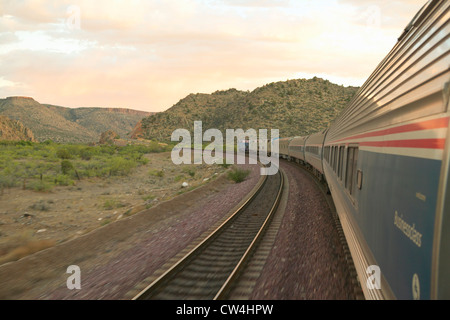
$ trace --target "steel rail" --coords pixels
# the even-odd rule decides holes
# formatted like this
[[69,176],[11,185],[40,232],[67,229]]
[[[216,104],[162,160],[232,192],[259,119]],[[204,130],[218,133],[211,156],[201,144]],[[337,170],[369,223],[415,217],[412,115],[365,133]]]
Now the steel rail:
[[284,175],[279,170],[280,178],[280,186],[274,203],[271,209],[262,226],[246,251],[238,263],[235,268],[214,298],[214,300],[221,300],[225,299],[234,284],[237,280],[241,271],[245,268],[246,263],[250,258],[259,241],[264,233],[271,220],[278,208],[282,195],[284,183]]
[[[181,272],[187,265],[195,260],[209,245],[213,244],[215,239],[226,232],[226,228],[230,226],[245,210],[255,199],[265,186],[268,178],[265,176],[259,186],[241,206],[225,221],[199,244],[143,290],[132,299],[139,300],[151,299],[158,295],[163,288],[172,280],[176,278],[177,273]],[[272,215],[278,205],[281,196],[283,183],[283,176],[280,172],[280,186],[277,191],[277,196],[272,205],[270,212],[265,219],[256,235],[251,242],[250,246],[246,249],[244,254],[240,259],[238,263],[234,268],[229,276],[216,295],[213,295],[214,299],[219,298],[223,299],[225,293],[236,278],[240,270],[256,245],[259,237],[263,234],[263,231],[269,223]],[[227,272],[225,276],[229,274]],[[253,239],[249,237],[248,239]]]

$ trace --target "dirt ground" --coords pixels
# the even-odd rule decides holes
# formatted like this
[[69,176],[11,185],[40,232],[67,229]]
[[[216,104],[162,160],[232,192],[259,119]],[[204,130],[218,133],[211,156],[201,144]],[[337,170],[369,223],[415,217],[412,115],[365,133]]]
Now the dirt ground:
[[[229,179],[225,168],[216,165],[188,167],[172,168],[166,155],[150,155],[151,161],[146,171],[143,169],[129,177],[102,183],[109,188],[101,188],[99,181],[93,182],[89,191],[74,198],[70,197],[70,192],[65,194],[67,202],[58,213],[65,216],[57,219],[38,217],[40,222],[32,229],[32,221],[38,221],[35,216],[24,217],[30,219],[28,226],[24,220],[12,223],[19,229],[25,229],[35,231],[28,237],[34,240],[30,244],[23,246],[26,256],[17,260],[0,264],[0,300],[33,299],[45,300],[84,299],[130,299],[139,286],[172,263],[171,261],[209,234],[241,204],[261,180],[259,165],[239,165],[242,169],[249,170],[249,175],[243,182],[237,183]],[[73,265],[78,266],[82,272],[82,287],[78,290],[69,290],[67,268]],[[163,181],[146,183],[148,170],[152,170],[150,181],[154,181],[153,174],[157,162],[153,157],[158,158],[168,173],[159,178],[167,177],[166,186]],[[64,211],[66,206],[74,207],[73,203],[80,204],[81,199],[92,199],[88,207],[84,201],[83,215],[92,207],[92,215],[79,218],[77,208],[70,214]],[[105,196],[107,200],[128,201],[126,206],[110,209],[104,209]],[[187,172],[189,187],[181,188],[180,172]],[[38,242],[52,239],[60,242],[48,248]],[[119,219],[103,225],[99,217],[106,219],[107,214]],[[139,195],[138,189],[151,191],[153,204],[147,200],[147,194]],[[41,212],[55,215],[56,205],[50,209]],[[48,230],[38,232],[42,226],[43,220]],[[128,210],[139,211],[134,214],[125,214]],[[22,217],[23,213],[16,211],[16,217]],[[138,210],[147,205],[153,205],[148,209]],[[29,253],[37,247],[40,252]],[[131,199],[136,199],[138,203],[133,203]],[[30,210],[28,214],[38,213]],[[74,226],[69,229],[65,224]],[[13,233],[8,240],[14,239]],[[52,199],[57,196],[55,190]],[[39,197],[33,201],[42,201]],[[53,205],[60,202],[53,200]],[[93,229],[88,233],[90,225]],[[56,230],[51,230],[52,225]]]
[[[219,165],[176,165],[171,162],[170,153],[156,153],[145,155],[150,160],[147,164],[139,167],[131,174],[125,177],[112,177],[105,179],[96,178],[79,180],[74,186],[56,187],[49,192],[45,193],[18,188],[6,189],[0,197],[0,264],[10,261],[17,260],[27,255],[78,237],[100,227],[129,216],[211,181],[222,174],[226,169]],[[185,187],[181,186],[184,182],[189,184]]]

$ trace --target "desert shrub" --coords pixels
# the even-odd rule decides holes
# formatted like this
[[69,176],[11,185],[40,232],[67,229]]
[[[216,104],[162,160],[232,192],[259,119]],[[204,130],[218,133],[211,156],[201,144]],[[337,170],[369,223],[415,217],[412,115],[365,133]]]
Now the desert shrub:
[[74,167],[71,161],[67,160],[62,160],[61,163],[61,170],[64,175],[66,175],[70,173],[70,171],[74,169]]
[[16,166],[12,165],[0,170],[0,188],[10,188],[15,187],[19,185],[21,180],[20,173],[21,175],[21,171],[17,170],[16,170]]
[[35,191],[42,192],[46,192],[50,191],[53,187],[53,185],[43,180],[34,180],[36,181],[31,181],[26,187]]
[[159,177],[163,177],[164,175],[164,171],[162,170],[158,170],[150,169],[149,171],[149,175]]
[[101,145],[99,149],[99,152],[103,154],[112,155],[114,155],[116,153],[117,149],[115,146],[107,145]]
[[22,140],[20,141],[19,142],[18,140],[17,145],[24,146],[32,146],[33,144],[34,143],[30,141],[26,141]]
[[195,169],[196,168],[184,167],[183,170],[183,172],[188,174],[189,176],[194,177],[196,172]]
[[50,207],[42,200],[36,203],[35,203],[29,207],[30,209],[42,211],[49,211],[50,209]]
[[109,165],[108,166],[109,170],[109,174],[113,176],[121,176],[129,174],[136,166],[136,162],[132,160],[125,159],[121,157],[115,157],[109,161]]
[[105,165],[105,161],[100,159],[94,159],[88,162],[80,162],[76,165],[79,170],[80,175],[84,177],[103,177],[108,175],[109,173],[108,169]]
[[155,195],[151,194],[149,194],[145,196],[142,198],[144,201],[150,201],[154,199],[155,199]]
[[75,183],[68,175],[64,174],[59,174],[55,177],[54,182],[56,185],[65,186],[71,186],[75,184]]
[[81,159],[86,160],[91,160],[92,157],[94,153],[93,150],[93,148],[87,147],[88,148],[84,148],[79,151],[79,155]]
[[56,153],[58,158],[63,159],[71,159],[72,157],[69,151],[65,148],[61,148],[59,149],[58,149]]
[[125,207],[126,205],[120,201],[113,199],[108,199],[104,202],[103,206],[105,210],[111,210],[119,208]]
[[184,177],[183,175],[179,175],[175,177],[174,180],[176,182],[180,181],[185,178]]
[[239,183],[245,180],[248,175],[250,174],[250,170],[246,170],[238,168],[234,168],[229,172],[228,173],[228,178],[233,181],[237,183]]

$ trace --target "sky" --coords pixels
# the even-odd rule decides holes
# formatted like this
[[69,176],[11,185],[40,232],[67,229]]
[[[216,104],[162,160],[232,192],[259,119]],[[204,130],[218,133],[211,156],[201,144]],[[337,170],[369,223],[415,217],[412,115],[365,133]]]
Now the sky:
[[426,1],[422,0],[145,0],[0,0],[0,98],[11,96],[30,96],[39,102],[70,107],[119,107],[154,112],[166,110],[190,93],[210,93],[231,88],[251,91],[268,83],[293,79],[320,77],[340,85],[361,86],[394,45],[405,27]]

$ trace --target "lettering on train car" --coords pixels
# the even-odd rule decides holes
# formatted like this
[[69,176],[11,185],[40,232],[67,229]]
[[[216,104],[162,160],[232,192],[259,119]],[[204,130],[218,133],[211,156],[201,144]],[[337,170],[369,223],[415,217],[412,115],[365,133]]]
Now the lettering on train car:
[[394,221],[394,225],[399,229],[414,243],[419,247],[421,247],[422,241],[422,234],[416,230],[414,222],[412,225],[408,224],[401,216],[400,217],[397,211],[395,211]]

